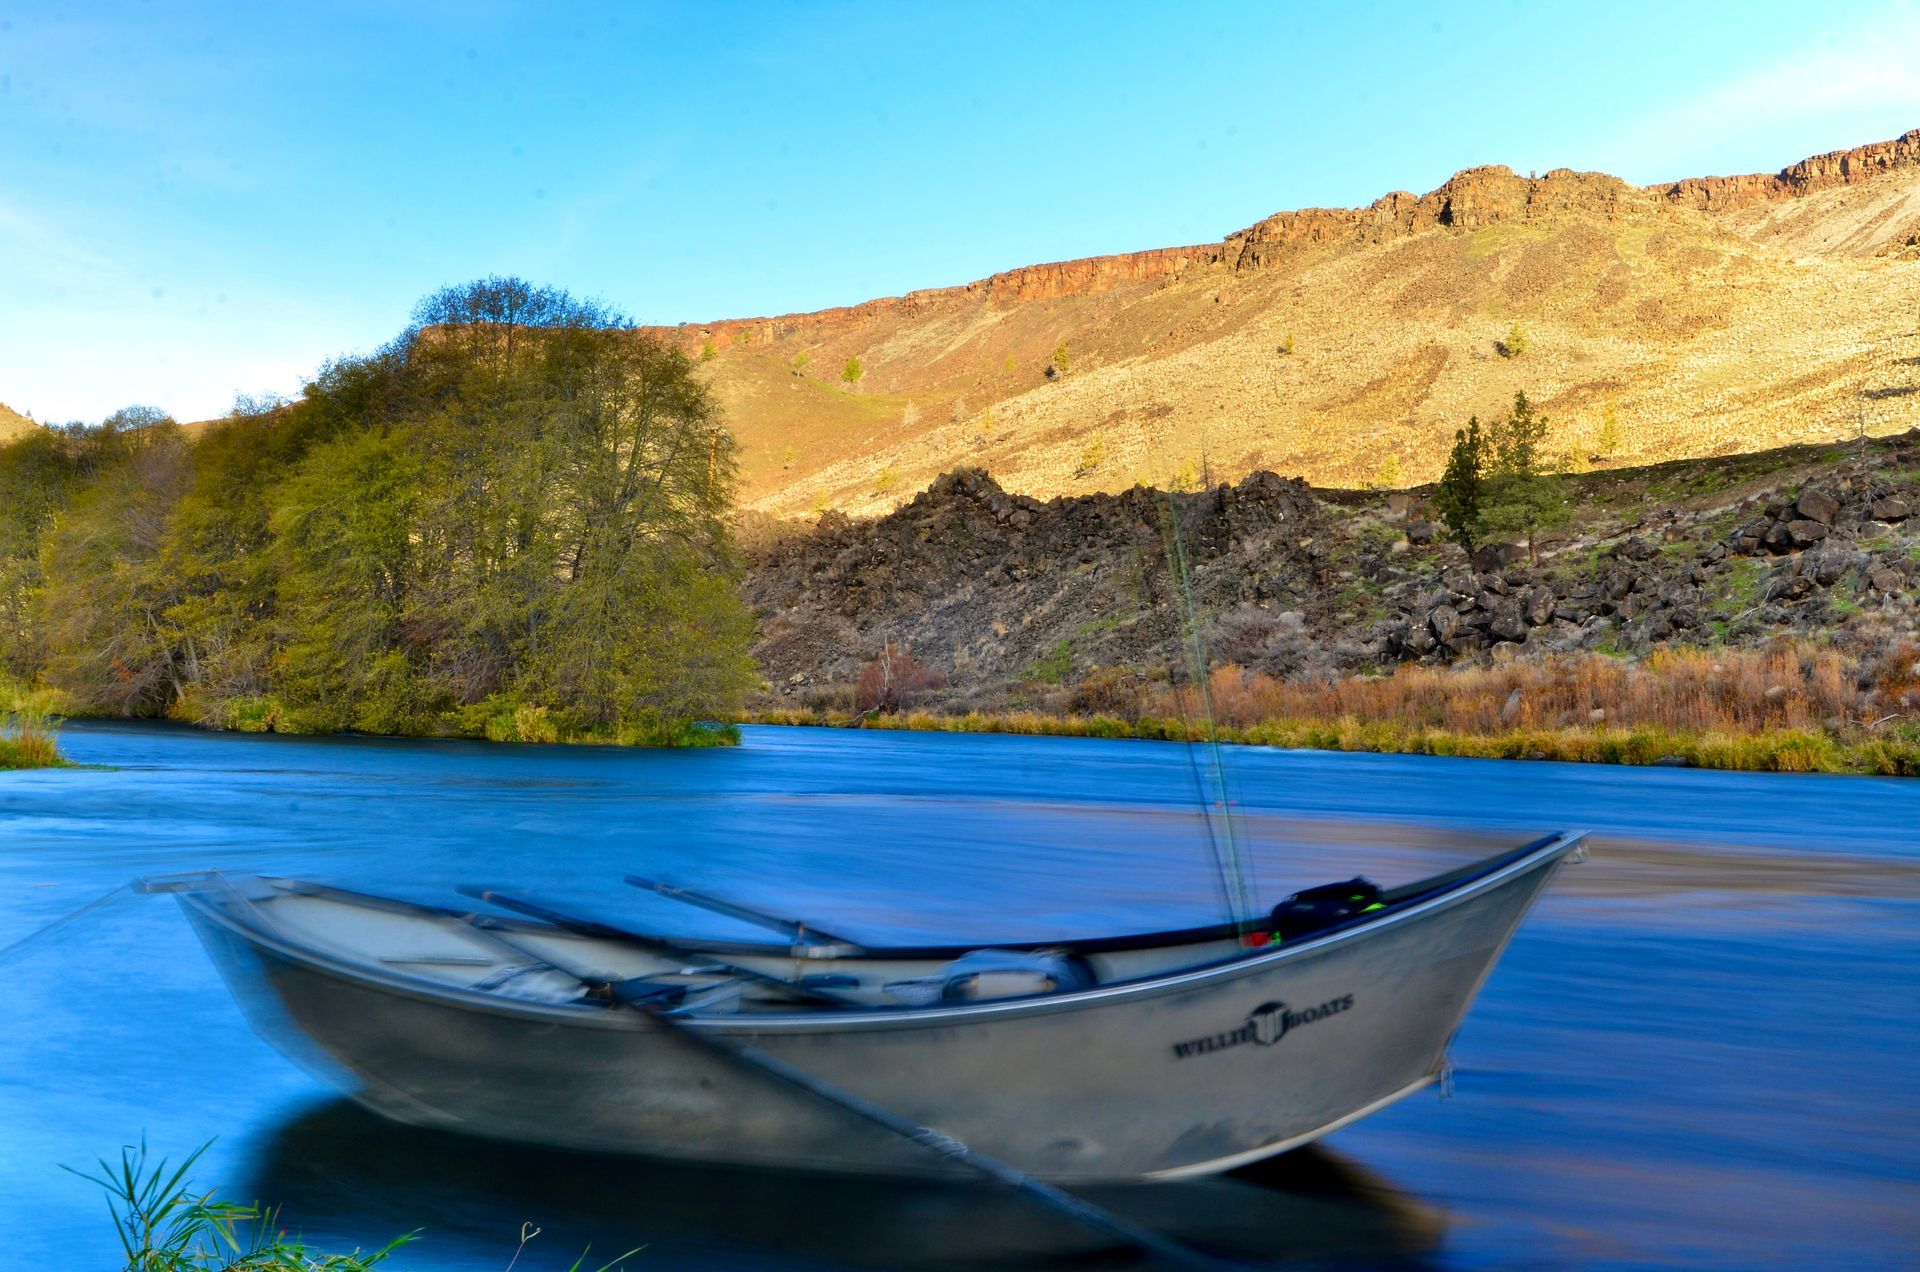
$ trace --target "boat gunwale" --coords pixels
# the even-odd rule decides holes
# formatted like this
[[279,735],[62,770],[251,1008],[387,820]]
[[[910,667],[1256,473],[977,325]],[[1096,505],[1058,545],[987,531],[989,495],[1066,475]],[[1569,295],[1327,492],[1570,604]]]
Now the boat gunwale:
[[[858,953],[835,956],[834,961],[947,961],[981,949],[1046,950],[1082,956],[1237,940],[1247,934],[1273,934],[1275,927],[1270,915],[1249,923],[1224,923],[1104,937],[990,940],[934,945],[888,945],[857,942]],[[795,957],[796,944],[636,932],[584,917],[579,926],[598,931],[577,933],[615,941],[639,936],[714,955],[787,959]],[[1560,832],[1387,891],[1392,909],[1418,901],[1566,838],[1578,839],[1588,832]],[[392,911],[433,913],[463,919],[475,911],[382,896],[314,881],[259,876],[271,882],[283,882],[305,895],[333,896]],[[482,916],[504,930],[539,933],[555,931],[557,925],[517,915],[487,915]],[[1367,921],[1356,917],[1337,926]]]
[[[902,1004],[831,1010],[773,1011],[721,1015],[675,1014],[676,1025],[734,1033],[793,1035],[873,1032],[902,1027],[939,1027],[955,1023],[986,1023],[1002,1018],[1075,1011],[1111,1002],[1158,997],[1212,982],[1241,978],[1354,941],[1362,936],[1452,908],[1531,870],[1554,867],[1580,845],[1588,832],[1564,832],[1485,860],[1486,869],[1381,911],[1359,917],[1289,945],[1271,946],[1175,970],[1071,991],[923,1007]],[[176,900],[251,945],[331,977],[397,995],[494,1015],[633,1031],[650,1025],[643,1012],[618,1012],[597,1004],[541,1002],[467,988],[343,958],[274,934],[263,923],[242,921],[231,909],[215,904],[203,889],[181,889]],[[347,896],[422,915],[466,919],[466,912],[330,889]],[[552,925],[501,922],[515,930],[578,936]]]

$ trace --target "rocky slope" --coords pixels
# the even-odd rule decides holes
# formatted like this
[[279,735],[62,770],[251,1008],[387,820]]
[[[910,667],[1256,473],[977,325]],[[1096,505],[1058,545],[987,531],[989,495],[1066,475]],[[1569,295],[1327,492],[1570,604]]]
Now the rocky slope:
[[861,668],[893,641],[946,681],[929,701],[951,710],[1043,704],[1059,709],[1098,707],[1092,696],[1117,673],[1156,676],[1181,658],[1183,594],[1166,531],[1177,524],[1210,657],[1283,677],[1386,669],[1402,662],[1502,659],[1587,649],[1639,654],[1669,644],[1752,646],[1794,633],[1877,647],[1916,638],[1920,616],[1920,429],[1863,446],[1795,449],[1570,477],[1578,519],[1530,564],[1497,546],[1469,558],[1426,519],[1423,493],[1321,492],[1264,471],[1199,493],[1170,497],[1150,489],[1040,500],[1008,493],[977,468],[948,473],[890,515],[865,521],[830,513],[811,529],[762,534],[750,551],[748,595],[763,620],[757,653],[769,681],[762,705],[846,706]]
[[[766,512],[884,512],[937,474],[963,463],[985,464],[1007,488],[1038,496],[1117,490],[1207,466],[1235,477],[1266,467],[1329,484],[1360,484],[1392,457],[1406,483],[1434,477],[1454,427],[1526,390],[1547,409],[1563,449],[1590,452],[1606,415],[1620,422],[1622,462],[1640,462],[1903,429],[1919,418],[1920,130],[1898,139],[1804,160],[1772,175],[1692,179],[1643,189],[1605,175],[1558,170],[1525,178],[1502,166],[1467,169],[1430,194],[1391,193],[1365,208],[1287,211],[1209,244],[1021,268],[980,281],[811,314],[687,325],[667,332],[701,357],[743,446],[747,499]],[[1503,344],[1516,321],[1529,338],[1520,357]],[[840,377],[855,357],[863,374],[851,386]]]

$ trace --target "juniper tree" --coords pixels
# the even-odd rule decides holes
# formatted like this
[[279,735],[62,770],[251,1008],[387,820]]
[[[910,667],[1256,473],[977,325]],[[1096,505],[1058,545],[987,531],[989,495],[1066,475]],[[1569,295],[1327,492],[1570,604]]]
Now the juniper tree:
[[1457,542],[1470,553],[1476,545],[1481,531],[1481,507],[1483,498],[1487,443],[1475,415],[1464,429],[1457,430],[1435,497],[1435,504],[1441,519]]

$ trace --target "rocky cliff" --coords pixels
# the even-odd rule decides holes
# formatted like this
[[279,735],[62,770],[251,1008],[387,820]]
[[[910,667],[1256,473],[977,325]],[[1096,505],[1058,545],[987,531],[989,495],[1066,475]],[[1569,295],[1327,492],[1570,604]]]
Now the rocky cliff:
[[810,328],[836,328],[886,316],[919,316],[940,308],[994,301],[1044,300],[1097,293],[1123,283],[1157,280],[1215,265],[1237,270],[1277,267],[1289,249],[1353,241],[1375,243],[1441,228],[1470,230],[1568,213],[1588,213],[1610,218],[1669,205],[1719,212],[1856,184],[1899,170],[1920,168],[1920,128],[1895,139],[1806,158],[1772,174],[1693,178],[1640,188],[1605,174],[1556,169],[1524,179],[1502,164],[1465,169],[1425,196],[1395,190],[1361,209],[1312,208],[1279,212],[1214,244],[1146,250],[1014,268],[968,284],[919,290],[849,306],[774,317],[724,320],[653,329],[677,339],[711,340],[724,349],[749,330],[771,338]]

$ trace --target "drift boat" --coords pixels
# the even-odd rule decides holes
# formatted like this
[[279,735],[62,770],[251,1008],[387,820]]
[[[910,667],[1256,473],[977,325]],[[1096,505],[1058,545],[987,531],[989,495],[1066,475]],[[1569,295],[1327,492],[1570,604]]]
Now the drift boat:
[[291,879],[214,873],[147,882],[147,890],[174,893],[258,1033],[374,1111],[402,1122],[560,1147],[785,1168],[902,1174],[955,1167],[924,1148],[977,1150],[1032,1176],[1064,1182],[1164,1179],[1228,1170],[1308,1142],[1431,1084],[1473,999],[1540,892],[1583,837],[1562,833],[1401,888],[1338,885],[1340,905],[1304,892],[1258,923],[1016,947],[869,947],[798,927],[786,943],[691,942],[624,930],[493,892],[474,893],[512,917],[421,905]]

